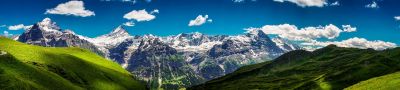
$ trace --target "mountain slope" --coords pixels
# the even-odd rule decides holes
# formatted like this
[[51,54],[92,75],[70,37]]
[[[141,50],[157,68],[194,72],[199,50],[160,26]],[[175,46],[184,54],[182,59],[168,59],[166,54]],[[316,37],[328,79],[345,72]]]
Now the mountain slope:
[[400,72],[395,72],[397,73],[394,73],[378,77],[366,80],[367,81],[363,81],[347,88],[344,90],[368,90],[366,89],[373,90],[395,90],[399,88],[400,86]]
[[114,30],[107,34],[103,35],[93,38],[86,37],[84,36],[80,36],[81,38],[90,42],[97,46],[105,55],[104,56],[125,67],[126,67],[127,63],[128,65],[127,60],[129,59],[130,55],[133,51],[132,49],[136,49],[136,47],[142,38],[139,36],[132,36],[122,27],[124,26],[118,26],[118,27],[114,29]]
[[87,89],[98,89],[102,90],[119,89],[134,89],[136,90],[145,89],[145,85],[143,85],[136,80],[134,80],[132,75],[115,63],[107,60],[89,51],[77,48],[50,48],[28,45],[11,40],[6,38],[0,37],[0,88],[7,89],[51,89],[64,90]]
[[342,89],[362,81],[375,77],[395,72],[400,70],[400,48],[381,51],[377,51],[369,49],[342,48],[331,45],[324,48],[311,52],[299,50],[290,52],[285,54],[270,62],[266,62],[259,64],[242,67],[233,73],[227,75],[220,78],[209,81],[204,84],[189,88],[193,90],[204,89],[210,90],[221,89],[293,89]]

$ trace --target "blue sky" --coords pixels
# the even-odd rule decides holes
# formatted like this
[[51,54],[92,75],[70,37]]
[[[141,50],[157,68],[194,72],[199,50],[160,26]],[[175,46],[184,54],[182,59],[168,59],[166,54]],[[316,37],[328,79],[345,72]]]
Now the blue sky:
[[[315,40],[328,41],[340,41],[355,37],[364,38],[371,41],[378,40],[400,44],[400,21],[395,19],[396,16],[400,16],[400,0],[326,0],[322,6],[314,5],[302,5],[295,2],[296,0],[269,0],[151,0],[136,0],[136,3],[130,2],[124,2],[121,0],[83,0],[85,10],[93,11],[94,15],[82,17],[84,16],[57,14],[45,14],[46,10],[53,9],[63,3],[69,2],[69,0],[2,0],[0,3],[0,26],[0,33],[8,32],[11,34],[20,34],[24,30],[9,30],[9,26],[21,24],[30,25],[41,20],[46,17],[50,18],[58,24],[62,29],[71,29],[77,33],[85,36],[94,37],[108,33],[116,27],[126,22],[132,21],[136,25],[125,27],[131,35],[135,35],[152,34],[162,36],[175,35],[175,34],[191,32],[199,32],[207,34],[216,35],[222,34],[231,35],[243,34],[246,28],[254,27],[260,28],[266,25],[273,25],[288,24],[297,26],[298,28],[323,26],[332,24],[342,29],[341,25],[350,25],[357,28],[356,32],[342,33],[338,37],[331,39],[318,38]],[[144,9],[149,13],[154,10],[158,10],[158,13],[151,13],[156,18],[146,21],[138,21],[133,19],[129,20],[123,17],[124,15],[134,10],[142,10]],[[195,19],[200,15],[204,16],[208,14],[208,20],[212,20],[197,26],[189,26],[189,21]],[[374,1],[377,6],[371,6]],[[337,6],[332,4],[338,2]]]

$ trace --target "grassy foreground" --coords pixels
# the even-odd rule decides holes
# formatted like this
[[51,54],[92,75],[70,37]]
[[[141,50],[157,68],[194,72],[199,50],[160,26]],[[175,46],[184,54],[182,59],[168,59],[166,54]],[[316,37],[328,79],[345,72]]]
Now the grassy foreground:
[[364,81],[361,82],[345,89],[346,90],[398,90],[400,87],[400,72],[396,72],[396,73],[386,75],[374,78]]
[[84,89],[107,90],[141,90],[146,89],[145,85],[134,79],[130,73],[126,71],[117,64],[111,61],[105,59],[87,50],[72,47],[64,48],[43,47],[24,44],[7,38],[0,37],[0,88],[5,89],[34,89],[45,90],[49,89],[56,90],[77,90]]

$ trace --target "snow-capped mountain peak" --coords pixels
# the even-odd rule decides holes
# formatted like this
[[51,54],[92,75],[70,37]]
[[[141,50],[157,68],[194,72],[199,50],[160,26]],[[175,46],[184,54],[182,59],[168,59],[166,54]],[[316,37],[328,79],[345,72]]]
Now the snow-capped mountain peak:
[[121,36],[129,36],[129,34],[122,26],[118,26],[117,28],[112,31],[112,32],[107,35],[112,36],[118,35]]
[[192,38],[200,38],[204,35],[203,34],[199,32],[195,32],[193,33],[192,34]]
[[129,35],[129,34],[122,26],[118,26],[118,27],[108,34],[103,35],[95,38],[89,38],[85,37],[85,39],[93,43],[98,46],[108,48],[113,47],[122,42],[130,38],[133,38],[133,36]]
[[44,18],[42,21],[37,23],[37,24],[39,27],[40,28],[45,31],[60,31],[60,27],[55,23],[57,22],[53,22],[50,18]]
[[200,51],[204,52],[210,49],[216,44],[221,44],[223,39],[219,40],[216,39],[220,36],[208,36],[198,32],[193,32],[191,33],[182,33],[175,36],[171,36],[164,38],[163,42],[167,43],[168,44],[172,47],[180,51]]
[[203,37],[205,35],[199,32],[193,32],[191,33],[181,33],[175,36],[173,36],[175,40],[176,39],[199,39]]
[[245,33],[249,36],[252,37],[257,37],[262,36],[260,37],[264,37],[268,34],[263,33],[265,32],[261,30],[249,30]]
[[40,22],[39,23],[43,25],[49,24],[52,24],[53,23],[51,19],[49,18],[45,18]]
[[239,35],[237,36],[230,36],[229,38],[232,40],[244,43],[248,43],[251,42],[251,38],[244,35]]
[[144,39],[153,39],[157,38],[157,37],[151,34],[146,34],[148,35],[144,35],[143,38]]
[[244,33],[252,35],[256,35],[262,30],[255,29],[249,29]]
[[81,35],[76,35],[73,31],[69,30],[67,30],[61,31],[61,30],[58,25],[49,18],[46,18],[41,21],[36,23],[31,27],[26,30],[25,32],[18,36],[17,40],[28,44],[43,46],[48,47],[78,47],[87,49],[99,54],[99,55],[103,55],[103,53],[94,45],[86,40],[84,40],[79,36]]
[[276,37],[271,39],[278,47],[287,52],[290,51],[294,50],[301,49],[298,45],[292,43],[280,37]]

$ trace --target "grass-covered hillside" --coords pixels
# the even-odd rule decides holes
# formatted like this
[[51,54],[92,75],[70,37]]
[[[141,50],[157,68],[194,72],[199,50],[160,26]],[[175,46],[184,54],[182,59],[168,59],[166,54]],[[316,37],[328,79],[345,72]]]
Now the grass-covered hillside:
[[83,89],[106,90],[140,90],[145,89],[145,85],[133,79],[132,75],[117,64],[111,61],[105,59],[87,50],[69,47],[70,48],[52,48],[29,45],[25,44],[6,38],[0,37],[0,89],[25,90],[25,89],[42,90],[50,89],[53,90],[79,90]]
[[[299,50],[287,53],[272,61],[243,67],[232,73],[225,76],[205,83],[200,85],[189,88],[195,90],[237,90],[260,89],[287,89],[291,90],[295,89],[308,90],[313,89],[336,90],[345,88],[365,80],[376,77],[400,71],[400,48],[381,51],[377,51],[369,49],[342,48],[331,45],[324,48],[311,52]],[[383,81],[374,80],[378,83]],[[395,81],[387,83],[397,83]],[[396,85],[394,84],[384,84],[387,85]],[[382,85],[381,83],[376,85]],[[392,76],[387,76],[393,78]]]
[[374,78],[364,81],[361,82],[345,89],[346,90],[398,90],[400,87],[400,72],[396,72],[396,73],[386,75]]

